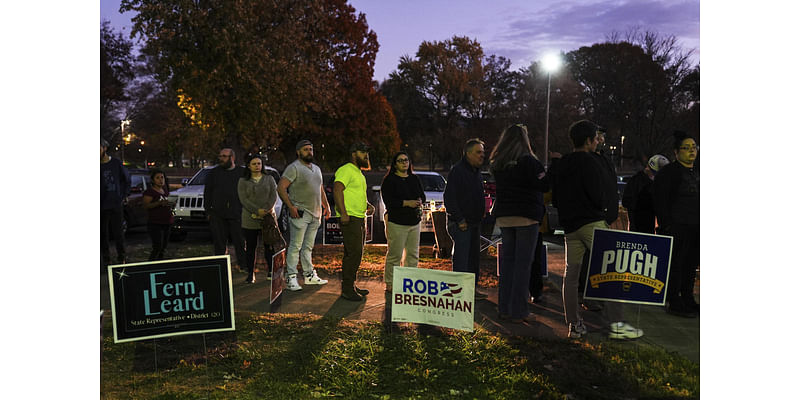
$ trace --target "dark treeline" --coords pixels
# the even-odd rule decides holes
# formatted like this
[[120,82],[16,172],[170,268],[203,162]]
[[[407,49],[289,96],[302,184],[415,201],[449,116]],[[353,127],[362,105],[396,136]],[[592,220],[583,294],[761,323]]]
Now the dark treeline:
[[[262,151],[268,155],[270,163],[279,167],[294,158],[294,143],[302,137],[314,141],[319,163],[330,169],[343,161],[348,143],[358,138],[373,145],[373,165],[380,166],[400,147],[410,150],[416,163],[427,165],[432,157],[437,168],[447,168],[460,157],[461,144],[469,137],[482,137],[491,149],[505,125],[526,123],[540,159],[543,153],[548,76],[536,63],[516,71],[510,70],[511,60],[494,55],[485,55],[479,42],[459,35],[441,42],[422,42],[415,56],[402,56],[395,71],[381,84],[372,81],[374,62],[379,46],[376,34],[369,29],[365,15],[357,12],[344,0],[305,1],[277,0],[184,2],[177,0],[122,0],[121,11],[136,11],[130,39],[114,32],[106,22],[101,27],[101,134],[116,148],[126,143],[125,160],[140,165],[146,160],[180,165],[182,161],[212,160],[220,147],[233,147],[237,152]],[[690,65],[690,53],[679,48],[674,37],[635,30],[623,36],[613,32],[605,42],[562,54],[564,65],[551,76],[550,119],[550,149],[568,153],[567,126],[577,119],[590,118],[608,129],[607,144],[619,146],[623,135],[626,164],[632,165],[654,153],[668,154],[670,132],[681,128],[699,139],[699,66]],[[121,134],[120,120],[130,120],[124,129],[127,143]],[[134,56],[134,38],[143,43]]]

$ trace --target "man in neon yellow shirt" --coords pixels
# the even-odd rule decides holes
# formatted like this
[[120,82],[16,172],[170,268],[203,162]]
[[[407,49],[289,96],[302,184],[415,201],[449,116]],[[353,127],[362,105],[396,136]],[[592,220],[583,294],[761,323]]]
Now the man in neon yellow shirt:
[[370,170],[368,146],[359,142],[351,145],[350,150],[351,158],[349,162],[338,169],[335,173],[333,192],[336,210],[336,216],[340,218],[340,226],[343,237],[342,280],[342,298],[353,301],[361,301],[370,291],[355,287],[356,274],[361,262],[365,237],[365,215],[372,215],[374,208],[367,200],[366,189],[366,180],[361,170]]

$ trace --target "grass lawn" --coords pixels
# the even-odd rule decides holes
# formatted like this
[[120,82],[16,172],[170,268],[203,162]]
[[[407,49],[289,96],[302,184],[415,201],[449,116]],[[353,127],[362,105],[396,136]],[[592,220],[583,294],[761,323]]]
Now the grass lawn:
[[566,340],[545,341],[528,338],[502,338],[479,328],[470,333],[446,329],[421,332],[412,324],[403,325],[401,333],[387,333],[378,322],[340,320],[309,315],[236,313],[237,328],[236,332],[183,336],[114,345],[110,324],[106,323],[101,356],[101,399],[310,399],[324,397],[360,399],[555,399],[695,398],[699,397],[699,365],[677,355],[643,345],[632,348],[624,343],[596,345]]
[[[309,314],[259,314],[236,312],[236,332],[190,335],[128,343],[114,344],[110,319],[104,324],[101,357],[101,399],[310,399],[328,397],[357,399],[597,399],[700,398],[700,366],[679,355],[642,342],[619,342],[594,344],[564,339],[556,340],[499,336],[479,327],[471,333],[445,329],[424,329],[412,324],[401,324],[401,332],[387,333],[378,321],[355,321],[321,317]],[[317,246],[314,252],[315,266],[324,273],[337,274],[341,267],[341,246]],[[359,277],[382,277],[385,246],[367,246]],[[482,254],[480,285],[496,286],[494,253]],[[209,245],[173,246],[169,257],[192,257],[211,254]],[[450,261],[431,258],[431,246],[422,246],[420,267],[449,270]],[[146,260],[150,243],[128,247],[131,263]]]

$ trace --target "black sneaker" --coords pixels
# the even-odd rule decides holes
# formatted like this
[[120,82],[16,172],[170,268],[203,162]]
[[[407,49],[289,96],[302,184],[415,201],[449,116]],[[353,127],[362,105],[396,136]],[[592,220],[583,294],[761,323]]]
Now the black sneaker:
[[365,289],[362,289],[354,286],[354,288],[355,292],[362,296],[365,296],[369,294],[369,290]]
[[358,293],[354,291],[350,292],[342,292],[341,294],[341,298],[351,301],[362,301],[364,298]]
[[667,302],[665,309],[668,314],[670,314],[686,318],[695,318],[697,315],[689,310],[677,304],[672,304]]

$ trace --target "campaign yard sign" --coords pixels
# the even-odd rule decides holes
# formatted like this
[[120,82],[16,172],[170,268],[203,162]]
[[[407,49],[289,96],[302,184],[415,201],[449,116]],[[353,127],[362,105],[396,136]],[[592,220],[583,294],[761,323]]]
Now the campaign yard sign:
[[640,304],[665,305],[667,285],[671,261],[672,237],[658,235],[607,229],[596,229],[594,233],[584,297],[590,299]]
[[409,322],[429,324],[472,332],[474,317],[474,295],[475,275],[471,273],[466,273],[394,266],[393,287],[391,299],[392,311],[391,317],[393,322]]
[[[343,244],[343,236],[341,230],[339,217],[330,217],[324,219],[323,245],[338,244]],[[365,217],[365,243],[372,243],[373,216],[369,215]]]
[[286,266],[286,247],[273,255],[272,260],[272,267],[271,274],[272,278],[270,288],[270,304],[274,303],[283,291],[284,285],[284,280],[283,278]]
[[220,256],[193,258],[115,265],[108,266],[108,275],[112,309],[114,343],[189,334],[235,330],[234,309],[229,256]]

